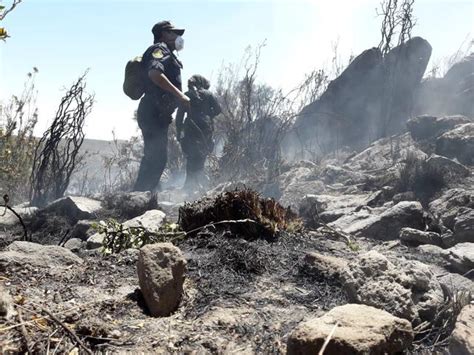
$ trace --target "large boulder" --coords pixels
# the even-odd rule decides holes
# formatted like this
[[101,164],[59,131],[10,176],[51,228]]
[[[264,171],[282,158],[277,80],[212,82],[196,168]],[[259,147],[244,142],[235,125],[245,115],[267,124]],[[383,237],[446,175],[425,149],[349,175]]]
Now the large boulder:
[[363,237],[381,240],[394,240],[399,238],[399,234],[402,228],[409,227],[416,229],[423,229],[424,225],[423,216],[423,208],[419,202],[411,201],[403,201],[379,214],[375,215],[363,210],[352,214],[356,218],[350,219],[351,215],[346,216],[335,221],[329,224],[330,226],[341,229],[346,233],[354,235],[356,237]]
[[444,296],[441,286],[430,270],[429,266],[416,261],[407,261],[397,267],[383,255],[375,251],[371,251],[360,256],[355,260],[349,263],[341,275],[342,282],[350,302],[360,303],[383,309],[396,316],[406,319],[415,324],[425,320],[429,321],[433,319],[437,311],[443,304]]
[[184,275],[186,262],[181,251],[170,243],[158,243],[144,246],[140,250],[137,267],[140,288],[151,315],[156,317],[169,315],[177,309],[181,300],[183,291]]
[[105,208],[113,210],[119,215],[125,218],[133,218],[141,215],[147,211],[158,208],[157,196],[148,191],[145,192],[135,191],[133,192],[126,192],[105,196],[103,199]]
[[474,123],[468,123],[456,127],[437,138],[436,143],[436,153],[442,155],[452,158],[457,158],[462,163],[468,165],[474,165]]
[[470,355],[474,354],[474,305],[472,304],[464,307],[461,311],[457,318],[454,331],[453,331],[450,342],[449,347],[451,354],[462,355]]
[[53,214],[65,217],[72,221],[76,222],[82,219],[92,219],[96,217],[96,213],[102,208],[100,201],[84,197],[76,196],[67,196],[54,201],[47,205],[42,211],[49,214]]
[[424,80],[416,94],[414,109],[415,114],[444,115],[460,114],[470,117],[474,117],[474,82],[472,78],[474,77],[474,54],[471,54],[451,67],[443,78],[431,78]]
[[403,44],[392,49],[387,55],[383,56],[380,50],[376,48],[368,49],[355,58],[341,74],[329,84],[327,89],[318,100],[303,108],[294,126],[294,139],[309,147],[326,151],[331,151],[346,146],[357,149],[363,148],[372,141],[384,135],[388,136],[399,133],[405,129],[406,120],[410,115],[414,95],[420,84],[431,54],[431,46],[427,41],[419,37],[414,37]]
[[426,169],[441,174],[446,182],[454,181],[458,181],[470,175],[470,170],[465,166],[455,161],[445,157],[433,154],[425,161]]
[[[2,207],[0,214],[0,227],[11,227],[21,223],[20,222],[19,218],[11,211]],[[36,214],[39,208],[35,207],[26,207],[18,206],[13,208],[18,215],[23,219],[30,217]]]
[[30,242],[16,241],[7,247],[5,251],[0,252],[0,270],[4,270],[12,266],[18,266],[29,265],[34,267],[51,268],[59,268],[82,264],[82,259],[74,254],[69,250],[63,247],[42,245]]
[[407,320],[396,317],[385,311],[373,307],[356,304],[348,304],[334,308],[323,316],[300,323],[294,331],[289,335],[287,343],[287,355],[304,355],[317,354],[321,349],[326,339],[331,336],[324,353],[328,354],[388,354],[401,353],[411,345],[414,335],[411,324]]

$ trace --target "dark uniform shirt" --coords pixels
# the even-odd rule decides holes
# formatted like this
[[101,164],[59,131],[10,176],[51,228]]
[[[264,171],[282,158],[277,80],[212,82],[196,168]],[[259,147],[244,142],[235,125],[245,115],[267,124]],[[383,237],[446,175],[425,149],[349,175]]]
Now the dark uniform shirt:
[[145,90],[145,95],[154,100],[159,106],[173,103],[174,109],[177,105],[177,101],[172,94],[165,91],[155,84],[152,81],[148,76],[148,72],[153,69],[162,71],[172,84],[180,90],[182,89],[181,74],[182,64],[167,46],[164,42],[159,42],[149,47],[142,56],[142,61],[144,69],[146,81]]

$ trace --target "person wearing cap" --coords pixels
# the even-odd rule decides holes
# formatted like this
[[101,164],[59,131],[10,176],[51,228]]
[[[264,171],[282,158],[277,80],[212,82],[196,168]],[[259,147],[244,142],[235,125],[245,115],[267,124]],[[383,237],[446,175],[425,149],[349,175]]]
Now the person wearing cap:
[[159,182],[167,162],[168,127],[172,120],[172,115],[178,105],[185,110],[189,109],[190,100],[182,91],[181,74],[182,64],[173,52],[183,49],[183,41],[182,36],[185,30],[174,27],[169,21],[161,21],[153,26],[152,31],[154,38],[154,44],[147,49],[142,57],[142,62],[145,84],[145,93],[140,102],[137,112],[137,122],[142,132],[144,143],[144,151],[134,189],[136,191],[155,191],[160,189]]
[[203,75],[195,74],[188,81],[188,90],[185,94],[191,99],[190,111],[180,106],[176,115],[176,122],[177,136],[186,159],[186,179],[184,185],[184,189],[191,192],[202,187],[207,181],[204,172],[205,161],[209,153],[213,151],[214,145],[213,136],[214,118],[221,113],[221,108],[215,96],[209,91],[210,83]]

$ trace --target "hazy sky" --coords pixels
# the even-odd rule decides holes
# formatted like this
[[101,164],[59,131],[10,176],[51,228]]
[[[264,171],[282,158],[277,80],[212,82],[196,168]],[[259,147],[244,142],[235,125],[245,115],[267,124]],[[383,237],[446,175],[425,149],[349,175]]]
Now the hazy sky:
[[[368,48],[379,45],[380,37],[379,31],[381,19],[375,14],[381,0],[349,0],[267,1],[263,0],[235,1],[199,1],[81,0],[25,0],[2,22],[12,36],[6,43],[0,42],[0,100],[4,101],[12,94],[20,93],[26,73],[34,66],[39,69],[37,80],[39,115],[38,133],[42,132],[52,120],[64,88],[69,85],[89,67],[88,88],[96,94],[96,104],[86,123],[86,134],[88,138],[110,139],[112,130],[122,139],[137,134],[136,122],[131,119],[138,103],[125,96],[122,91],[124,67],[128,59],[141,54],[152,42],[151,26],[160,20],[169,19],[177,26],[185,28],[185,48],[179,55],[184,64],[183,84],[191,74],[200,73],[215,82],[222,64],[239,62],[247,45],[255,46],[266,40],[266,46],[262,52],[258,79],[273,86],[289,90],[302,80],[305,74],[314,69],[330,65],[333,44],[337,42],[341,59],[345,62],[352,52],[356,55]],[[417,0],[415,6],[416,26],[412,33],[428,40],[433,47],[432,60],[437,61],[454,53],[467,38],[472,38],[474,31],[474,0]],[[12,1],[3,0],[4,5]]]

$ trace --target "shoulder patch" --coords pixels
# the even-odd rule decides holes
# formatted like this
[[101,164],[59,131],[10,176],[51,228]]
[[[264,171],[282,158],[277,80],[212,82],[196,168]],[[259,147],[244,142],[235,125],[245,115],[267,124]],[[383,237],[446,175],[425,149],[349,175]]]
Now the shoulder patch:
[[164,55],[161,49],[155,49],[152,54],[153,57],[157,59],[160,59],[164,57]]

